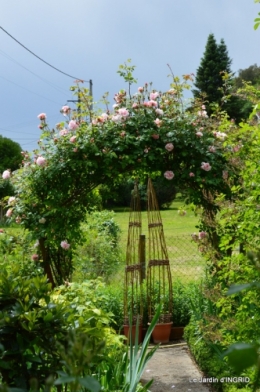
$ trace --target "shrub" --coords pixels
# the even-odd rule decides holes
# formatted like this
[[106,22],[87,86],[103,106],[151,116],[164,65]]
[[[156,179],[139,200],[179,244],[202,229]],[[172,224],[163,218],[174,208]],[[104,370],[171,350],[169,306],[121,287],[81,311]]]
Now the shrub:
[[95,212],[87,215],[87,223],[83,226],[84,236],[83,245],[78,250],[78,256],[75,262],[76,264],[76,273],[74,273],[74,277],[77,281],[91,278],[103,277],[107,282],[113,274],[117,271],[123,260],[123,256],[120,248],[118,244],[119,240],[120,228],[114,220],[114,212],[103,211],[101,212]]

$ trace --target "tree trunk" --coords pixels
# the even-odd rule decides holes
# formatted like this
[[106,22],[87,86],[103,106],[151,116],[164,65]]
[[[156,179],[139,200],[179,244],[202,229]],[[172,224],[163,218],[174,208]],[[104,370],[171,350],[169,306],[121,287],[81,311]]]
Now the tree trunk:
[[50,258],[49,253],[45,246],[45,238],[40,238],[39,241],[40,248],[42,255],[43,261],[43,265],[44,271],[47,276],[47,277],[53,288],[55,287],[55,283],[53,275],[51,268],[51,262]]

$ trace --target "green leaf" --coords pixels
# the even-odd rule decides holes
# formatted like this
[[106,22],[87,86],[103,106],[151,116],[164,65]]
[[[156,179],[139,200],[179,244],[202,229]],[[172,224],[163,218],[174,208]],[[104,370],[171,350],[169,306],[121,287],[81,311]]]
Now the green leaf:
[[92,392],[99,392],[100,390],[100,385],[98,381],[92,377],[88,376],[85,377],[78,380],[79,384],[90,390]]
[[227,356],[230,364],[232,366],[239,372],[240,372],[247,368],[257,364],[258,357],[258,353],[257,352],[258,348],[256,344],[246,343],[236,343],[232,345],[223,353],[223,357]]
[[260,283],[256,282],[252,282],[254,283],[250,283],[238,285],[231,285],[228,291],[227,290],[227,295],[231,295],[239,292],[245,289],[253,288],[256,287],[260,287]]
[[76,377],[74,376],[65,375],[55,380],[54,385],[58,385],[68,383],[74,382],[76,381]]

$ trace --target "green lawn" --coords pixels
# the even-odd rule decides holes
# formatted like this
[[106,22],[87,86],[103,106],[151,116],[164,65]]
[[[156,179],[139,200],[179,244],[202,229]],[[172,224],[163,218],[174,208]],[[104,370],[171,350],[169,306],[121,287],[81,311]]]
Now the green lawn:
[[[195,227],[198,223],[198,219],[194,214],[194,212],[185,207],[181,201],[174,201],[168,210],[161,211],[161,215],[166,243],[171,266],[171,270],[173,279],[185,281],[198,280],[203,276],[205,269],[205,261],[199,252],[197,244],[191,241],[191,234],[199,230]],[[122,231],[121,236],[121,246],[124,253],[126,250],[127,238],[128,234],[129,208],[123,209],[115,209],[115,220],[119,225]],[[147,213],[145,210],[142,214],[142,232],[148,239],[148,228]],[[188,212],[185,216],[181,216],[177,213],[179,209],[184,209]],[[119,273],[122,280],[123,269]]]

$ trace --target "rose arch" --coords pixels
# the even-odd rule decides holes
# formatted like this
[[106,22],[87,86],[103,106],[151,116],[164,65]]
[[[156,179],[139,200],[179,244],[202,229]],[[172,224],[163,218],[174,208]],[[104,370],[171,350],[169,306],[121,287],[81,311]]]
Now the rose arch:
[[[64,122],[57,124],[55,129],[48,129],[46,113],[38,115],[42,132],[39,148],[31,154],[23,151],[23,166],[13,174],[7,168],[3,174],[3,178],[12,181],[15,187],[15,197],[9,198],[6,215],[27,229],[35,240],[36,256],[42,261],[44,270],[53,285],[62,283],[72,273],[72,261],[76,246],[81,240],[81,223],[85,218],[85,214],[91,204],[92,192],[98,185],[112,183],[117,176],[131,173],[135,176],[158,175],[164,176],[165,181],[174,181],[177,188],[186,190],[190,202],[202,207],[211,214],[216,213],[215,196],[221,192],[228,196],[231,190],[226,177],[233,170],[225,155],[225,141],[227,134],[219,130],[220,123],[208,116],[202,103],[193,103],[193,109],[184,107],[182,99],[182,90],[187,87],[187,80],[192,79],[191,75],[184,75],[182,83],[178,78],[174,78],[169,90],[163,93],[152,89],[146,84],[132,96],[121,90],[115,97],[115,104],[112,111],[93,113],[87,89],[81,88],[81,118],[89,118],[83,121],[74,114],[67,105],[61,109],[65,117]],[[212,233],[212,243],[217,239]]]

